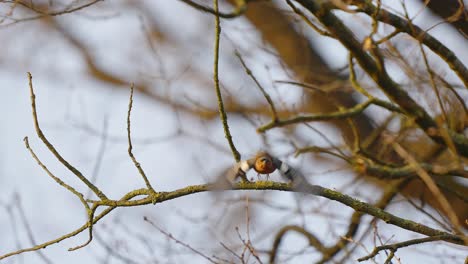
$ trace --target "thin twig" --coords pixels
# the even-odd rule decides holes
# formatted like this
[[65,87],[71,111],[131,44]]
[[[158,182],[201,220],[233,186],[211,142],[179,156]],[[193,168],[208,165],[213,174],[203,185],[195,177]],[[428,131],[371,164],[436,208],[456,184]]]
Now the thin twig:
[[[318,129],[309,124],[305,124],[305,126],[306,126],[312,130],[318,135],[334,149],[343,157],[340,158],[344,158],[346,161],[347,156],[346,155],[339,147],[334,144],[330,138]],[[296,152],[297,154],[297,151]]]
[[246,199],[246,217],[247,235],[247,241],[246,243],[243,241],[245,245],[253,256],[257,259],[258,263],[262,264],[263,263],[257,253],[256,250],[252,244],[250,236],[250,218],[249,201],[249,197],[247,194]]
[[172,240],[195,253],[201,256],[210,262],[216,264],[216,262],[212,259],[196,249],[195,249],[189,245],[181,241],[176,238],[171,234],[162,229],[158,226],[146,216],[144,216],[144,221],[148,222],[148,223],[156,229],[167,237]]
[[231,134],[229,128],[227,120],[227,116],[225,111],[222,97],[220,89],[218,67],[219,69],[219,49],[221,29],[219,16],[218,9],[218,0],[213,0],[214,10],[216,14],[215,19],[215,31],[214,54],[214,71],[213,75],[214,81],[214,85],[217,97],[218,103],[219,114],[223,125],[225,136],[231,149],[233,155],[236,162],[240,162],[241,156],[237,150],[233,142]]
[[[352,214],[346,233],[338,240],[334,246],[327,247],[325,252],[321,260],[316,263],[318,264],[322,264],[328,262],[341,251],[345,251],[344,250],[350,241],[356,243],[353,239],[363,221],[362,220],[364,214],[356,211]],[[411,181],[407,179],[389,185],[385,188],[384,192],[378,201],[373,205],[376,207],[382,209],[386,208],[389,204],[402,188]],[[348,253],[349,251],[345,252]]]
[[31,102],[32,112],[34,123],[35,129],[38,136],[47,147],[52,154],[70,171],[75,175],[84,183],[102,200],[107,200],[107,198],[102,191],[101,191],[92,183],[77,169],[73,166],[61,156],[55,148],[48,140],[43,133],[39,125],[39,121],[38,120],[36,107],[34,89],[33,91],[32,77],[31,73],[28,72],[29,85],[30,91]]
[[131,122],[130,120],[132,107],[133,105],[133,99],[134,85],[133,82],[130,88],[130,95],[128,108],[127,119],[127,128],[128,148],[128,153],[132,161],[145,182],[146,185],[148,189],[154,192],[154,190],[149,181],[141,165],[136,159],[132,151],[133,148],[131,140]]
[[33,6],[27,4],[22,1],[12,1],[16,4],[19,4],[25,7],[30,9],[39,14],[40,15],[25,18],[17,19],[9,24],[5,24],[4,26],[8,26],[16,23],[23,22],[40,19],[46,17],[53,17],[68,14],[73,13],[93,5],[104,0],[94,0],[82,5],[72,8],[67,7],[66,9],[58,11],[49,12],[45,12],[37,9]]
[[444,235],[441,235],[437,236],[432,236],[424,238],[410,240],[403,242],[392,244],[380,246],[376,247],[370,254],[364,257],[358,259],[359,262],[365,261],[370,259],[376,256],[380,251],[385,250],[389,250],[394,253],[400,248],[401,248],[413,245],[436,241],[444,240],[447,237]]
[[324,121],[342,119],[352,117],[357,115],[363,112],[369,105],[375,104],[376,100],[374,99],[370,99],[362,103],[358,104],[353,107],[346,109],[342,109],[334,112],[304,116],[298,116],[291,118],[283,120],[272,121],[256,129],[258,132],[262,133],[273,128],[277,127],[281,127],[294,124],[307,122],[320,121]]
[[329,37],[333,37],[333,35],[329,32],[325,30],[320,28],[311,21],[310,20],[306,15],[289,0],[286,0],[287,4],[292,8],[294,12],[302,18],[306,23],[308,25],[318,33],[323,36]]
[[[93,168],[90,181],[94,184],[98,181],[97,180],[102,163],[107,144],[108,138],[108,131],[107,133],[108,122],[107,117],[104,117],[103,126],[102,130],[103,130],[102,134],[100,136],[101,141],[98,150],[96,157],[96,161]],[[90,188],[88,191],[86,195],[84,196],[90,198],[91,192]]]
[[379,45],[384,43],[388,41],[399,34],[400,32],[401,34],[401,30],[399,29],[395,29],[395,30],[386,36],[376,41],[374,41],[375,45]]
[[404,159],[408,162],[410,166],[414,167],[417,174],[426,185],[431,192],[438,201],[441,206],[455,228],[459,233],[461,225],[456,214],[447,199],[442,193],[428,173],[422,167],[416,160],[413,156],[408,153],[401,145],[396,142],[390,141],[395,151]]
[[68,190],[79,198],[81,202],[88,211],[90,209],[82,193],[79,192],[71,186],[67,184],[50,172],[50,170],[42,163],[33,150],[30,146],[29,144],[28,137],[24,137],[24,142],[26,147],[29,151],[33,158],[46,173],[56,182],[63,187]]
[[82,248],[88,245],[92,242],[93,238],[93,232],[94,220],[94,216],[95,212],[98,207],[97,203],[94,203],[90,210],[88,212],[88,224],[87,222],[88,230],[88,240],[83,243],[79,245],[68,249],[68,251],[74,251],[78,249]]
[[353,61],[353,57],[351,53],[350,53],[348,57],[349,69],[349,77],[351,84],[355,90],[356,90],[368,98],[374,100],[374,104],[382,107],[392,112],[397,113],[404,113],[404,111],[399,107],[389,102],[379,99],[375,97],[362,87],[357,80],[356,75],[356,73]]
[[[431,86],[436,96],[439,107],[443,116],[443,120],[444,120],[448,128],[450,128],[449,124],[448,115],[441,98],[440,92],[435,82],[434,71],[430,67],[429,63],[424,47],[420,41],[419,45],[425,66],[429,76]],[[453,156],[458,156],[456,148],[446,129],[443,125],[438,123],[438,128],[446,143],[450,151]]]
[[[69,233],[57,238],[37,245],[29,248],[22,249],[2,255],[0,255],[0,260],[16,255],[27,252],[31,252],[43,249],[49,246],[78,235],[89,227],[89,222],[83,225],[77,229]],[[147,194],[147,189],[139,189],[128,193],[122,197],[120,201],[128,201],[135,197],[143,194]],[[106,209],[93,219],[93,224],[95,224],[105,216],[118,207],[118,205],[109,205],[109,208]],[[147,201],[151,202],[151,199]]]
[[313,247],[322,253],[325,253],[327,249],[317,237],[303,228],[299,226],[294,225],[290,225],[282,228],[280,230],[276,235],[274,241],[272,249],[270,254],[270,258],[269,262],[270,264],[274,264],[276,260],[276,255],[277,257],[279,247],[285,235],[290,231],[294,231],[304,236],[308,239],[309,245]]
[[[450,231],[451,227],[445,223],[442,222],[442,220],[447,221],[446,219],[439,220],[434,216],[425,210],[422,205],[419,205],[412,201],[410,197],[408,197],[405,195],[403,195],[410,205],[412,205],[412,206],[423,214],[430,218],[433,221],[439,225],[439,226],[447,231]],[[439,212],[439,216],[441,216],[440,214]]]
[[307,146],[309,147],[298,148],[295,152],[295,157],[305,153],[314,152],[324,154],[328,154],[335,157],[339,158],[345,161],[346,162],[351,163],[351,159],[344,155],[336,153],[332,151],[327,148],[316,146]]
[[[442,102],[439,90],[437,88],[434,78],[434,73],[430,67],[423,44],[419,39],[415,39],[419,41],[418,45],[420,49],[423,60],[430,79],[431,86],[436,96],[439,107],[443,115],[445,121],[447,121],[447,112]],[[412,20],[409,16],[408,10],[406,6],[405,2],[401,1],[401,3],[404,13],[405,18],[406,18],[411,29],[414,31],[414,26]],[[378,10],[376,10],[376,15],[378,12]]]
[[[33,232],[29,223],[26,216],[24,209],[23,209],[19,195],[16,195],[16,203],[19,214],[21,218],[29,239],[32,244],[36,244],[36,241],[34,237]],[[46,263],[50,264],[53,262],[42,252],[38,251],[37,253],[42,260]]]
[[213,9],[194,2],[190,0],[179,0],[181,1],[200,11],[205,12],[224,18],[234,18],[243,15],[247,9],[247,1],[245,0],[237,1],[239,3],[234,11],[233,11],[229,13],[219,12],[219,11],[216,5],[214,9]]
[[48,169],[39,159],[32,149],[29,144],[28,138],[26,137],[25,136],[24,140],[26,147],[30,152],[33,157],[48,175],[55,180],[58,184],[62,186],[74,194],[79,198],[81,202],[84,206],[86,210],[88,217],[89,235],[89,239],[85,243],[80,246],[73,248],[69,249],[70,251],[73,250],[83,247],[89,244],[92,240],[92,232],[94,213],[97,207],[95,205],[91,208],[90,208],[85,199],[82,193],[81,193],[77,191],[72,187],[64,182],[59,178],[52,174]]
[[[124,256],[123,254],[118,251],[121,251],[117,248],[113,246],[110,246],[104,239],[100,237],[100,235],[96,233],[95,236],[96,241],[102,245],[100,246],[103,246],[107,253],[112,256],[119,260],[123,263],[130,264],[139,264],[142,262],[138,262],[129,257]],[[106,262],[101,262],[104,263]]]
[[235,54],[237,56],[245,70],[245,71],[252,79],[260,90],[263,95],[267,101],[270,107],[273,116],[272,117],[273,120],[278,120],[278,115],[274,105],[273,101],[269,95],[253,74],[251,70],[246,64],[239,52],[236,49]]
[[225,245],[224,243],[220,242],[221,246],[231,253],[232,254],[241,261],[242,261],[241,255],[240,257],[235,251],[234,251]]

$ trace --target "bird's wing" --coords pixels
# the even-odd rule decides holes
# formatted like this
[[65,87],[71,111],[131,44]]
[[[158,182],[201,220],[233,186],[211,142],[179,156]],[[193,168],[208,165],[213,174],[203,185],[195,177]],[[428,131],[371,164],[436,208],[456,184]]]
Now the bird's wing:
[[291,181],[293,181],[297,173],[298,175],[298,171],[297,171],[286,163],[275,157],[271,156],[273,161],[273,164],[283,177]]
[[277,169],[280,173],[280,175],[287,179],[291,182],[294,189],[301,191],[308,189],[310,185],[303,174],[298,170],[284,162],[280,160],[275,157],[272,157],[273,161],[273,163]]
[[223,173],[218,176],[216,181],[213,183],[214,189],[220,190],[225,189],[230,189],[237,179],[240,178],[244,180],[244,181],[248,181],[246,174],[254,165],[256,159],[250,159],[248,160],[244,160],[237,163],[234,166],[230,167],[223,171]]

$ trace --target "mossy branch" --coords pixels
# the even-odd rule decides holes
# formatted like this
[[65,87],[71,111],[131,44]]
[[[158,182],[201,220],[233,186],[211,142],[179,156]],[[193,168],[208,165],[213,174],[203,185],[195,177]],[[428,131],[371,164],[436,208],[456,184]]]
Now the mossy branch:
[[[448,233],[444,231],[438,230],[416,222],[396,216],[368,203],[361,201],[343,193],[316,185],[301,186],[301,192],[293,188],[293,184],[269,181],[260,181],[258,182],[241,182],[233,186],[233,190],[273,190],[295,192],[299,192],[323,197],[340,203],[352,208],[356,211],[373,216],[389,224],[411,231],[428,236],[440,236],[440,240],[455,244],[465,245],[465,237],[458,235]],[[151,192],[146,189],[139,189],[128,193],[119,200],[100,200],[95,203],[96,207],[101,206],[108,206],[105,210],[93,219],[91,223],[96,224],[101,219],[115,208],[120,207],[132,207],[160,203],[201,192],[213,191],[215,188],[214,184],[205,184],[201,185],[194,185],[168,192]],[[72,237],[80,233],[88,228],[90,223],[86,224],[72,232],[54,240],[37,245],[33,247],[16,251],[0,256],[0,260],[15,255],[27,252],[38,250]],[[146,197],[134,200],[130,199],[141,195]]]

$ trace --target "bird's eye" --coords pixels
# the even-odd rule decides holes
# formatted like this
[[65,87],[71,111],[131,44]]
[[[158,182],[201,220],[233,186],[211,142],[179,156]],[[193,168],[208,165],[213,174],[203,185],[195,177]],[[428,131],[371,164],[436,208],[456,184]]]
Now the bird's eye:
[[261,158],[262,163],[263,162],[267,162],[269,160],[266,158]]

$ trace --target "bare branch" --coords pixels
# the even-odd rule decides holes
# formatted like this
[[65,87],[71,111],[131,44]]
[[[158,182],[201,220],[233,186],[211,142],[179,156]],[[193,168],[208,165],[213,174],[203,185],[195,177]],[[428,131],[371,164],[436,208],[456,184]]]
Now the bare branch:
[[218,0],[213,0],[214,9],[216,14],[215,19],[215,31],[214,54],[214,68],[213,72],[214,84],[218,102],[219,115],[223,125],[225,136],[231,149],[233,155],[236,162],[240,162],[241,156],[237,150],[233,142],[231,134],[229,130],[229,126],[227,120],[227,116],[224,107],[224,105],[220,89],[218,68],[219,56],[219,46],[221,30],[220,21],[218,13]]
[[247,9],[247,2],[250,0],[241,0],[235,10],[230,13],[228,13],[220,12],[214,4],[215,8],[213,9],[194,2],[190,0],[179,0],[181,1],[200,11],[212,14],[220,17],[229,19],[238,17],[244,14]]
[[130,120],[131,112],[133,104],[133,98],[134,84],[132,84],[130,90],[130,95],[128,108],[127,119],[127,128],[128,148],[128,153],[139,173],[142,177],[143,178],[148,189],[154,192],[154,190],[149,181],[141,165],[136,159],[132,151],[133,148],[131,138],[131,122]]
[[269,105],[273,116],[272,117],[273,120],[278,120],[278,115],[273,102],[270,96],[269,95],[262,86],[257,79],[253,74],[249,67],[246,65],[242,57],[238,51],[236,49],[235,53],[245,70],[245,71],[252,79],[260,90],[263,95],[267,101]]
[[61,163],[84,183],[102,200],[107,200],[107,198],[102,191],[101,191],[92,183],[77,169],[73,166],[61,156],[55,148],[48,140],[43,133],[39,125],[36,108],[35,96],[33,88],[32,79],[32,75],[28,71],[29,86],[30,90],[31,104],[34,123],[37,135],[47,147],[49,150],[59,161]]
[[437,236],[432,236],[424,238],[408,240],[408,241],[398,243],[394,244],[385,245],[376,247],[372,252],[372,253],[364,257],[358,259],[359,262],[365,261],[375,257],[380,251],[385,250],[390,250],[393,254],[389,255],[387,259],[392,257],[397,250],[401,248],[406,247],[413,245],[419,244],[436,241],[440,241],[446,239],[446,235],[441,235]]
[[199,250],[195,249],[189,245],[181,241],[176,238],[171,234],[165,231],[159,227],[152,221],[146,216],[144,216],[144,221],[148,222],[148,223],[160,232],[170,239],[181,245],[195,253],[201,256],[210,262],[215,264],[218,262],[216,262],[212,259],[201,252]]

